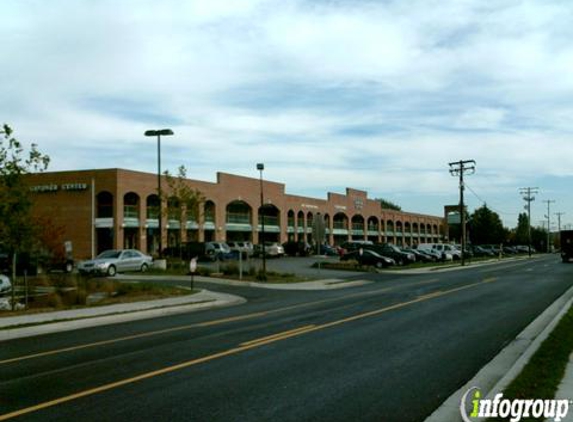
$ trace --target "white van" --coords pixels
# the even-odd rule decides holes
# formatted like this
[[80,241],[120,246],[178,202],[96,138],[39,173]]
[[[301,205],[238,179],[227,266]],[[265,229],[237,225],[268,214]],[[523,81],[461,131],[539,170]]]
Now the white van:
[[440,254],[443,260],[452,261],[457,253],[457,250],[453,246],[449,244],[439,243],[419,243],[416,248],[423,251],[431,251]]

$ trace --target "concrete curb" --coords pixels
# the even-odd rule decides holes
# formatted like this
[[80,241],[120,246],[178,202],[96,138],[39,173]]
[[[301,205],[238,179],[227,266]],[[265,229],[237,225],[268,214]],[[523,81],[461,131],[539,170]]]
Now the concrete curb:
[[[573,287],[569,289],[532,322],[507,346],[493,359],[487,364],[469,381],[462,387],[448,398],[442,405],[427,418],[424,422],[463,422],[460,411],[461,397],[472,387],[479,387],[483,393],[487,392],[487,396],[482,398],[493,399],[494,395],[504,390],[521,372],[532,356],[556,326],[573,302]],[[481,421],[486,419],[471,418],[472,420]]]
[[[239,287],[248,287],[279,290],[323,290],[338,289],[359,286],[372,283],[372,281],[363,280],[325,279],[305,282],[293,283],[266,283],[246,281],[242,281],[231,279],[224,279],[199,276],[195,277],[195,282],[200,282]],[[144,276],[138,275],[118,275],[116,279],[126,281],[141,281],[145,280],[166,281],[174,281],[189,282],[189,276],[164,276],[148,275]]]
[[[389,270],[385,270],[381,273],[387,274],[406,275],[435,274],[446,272],[457,271],[476,268],[476,267],[491,266],[499,264],[518,262],[529,260],[529,257],[515,257],[513,258],[506,258],[502,260],[495,258],[491,260],[468,263],[463,267],[459,264],[456,265],[446,264],[446,266],[435,266],[419,269]],[[539,255],[533,257],[530,259],[535,259],[539,258]]]
[[[181,298],[172,298],[143,302],[139,302],[73,310],[4,318],[0,318],[0,328],[14,326],[14,328],[0,329],[0,342],[14,339],[85,328],[126,322],[215,308],[224,307],[246,303],[246,299],[239,296],[204,290],[192,296]],[[36,322],[39,325],[19,327],[16,325],[24,325]]]

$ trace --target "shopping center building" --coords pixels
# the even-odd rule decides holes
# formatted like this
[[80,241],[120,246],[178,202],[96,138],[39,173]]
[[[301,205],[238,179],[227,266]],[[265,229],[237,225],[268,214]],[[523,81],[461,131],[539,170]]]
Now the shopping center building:
[[[328,193],[326,200],[286,194],[285,184],[257,179],[218,172],[216,183],[187,179],[183,182],[200,193],[203,198],[198,215],[181,219],[178,213],[172,213],[166,203],[162,203],[162,245],[172,247],[187,241],[223,241],[242,240],[257,243],[262,239],[261,213],[264,217],[264,240],[282,242],[289,240],[312,242],[313,223],[315,218],[324,218],[326,239],[329,244],[339,244],[347,240],[368,240],[405,245],[441,241],[445,218],[427,215],[382,209],[379,201],[368,198],[368,192],[347,188],[345,194]],[[104,169],[98,170],[48,172],[29,175],[35,216],[47,218],[54,225],[62,228],[64,240],[72,242],[75,259],[86,259],[108,248],[136,248],[150,254],[157,254],[159,246],[159,203],[157,175],[122,169]],[[168,184],[163,176],[162,191],[169,192]],[[261,185],[265,206],[261,209]]]

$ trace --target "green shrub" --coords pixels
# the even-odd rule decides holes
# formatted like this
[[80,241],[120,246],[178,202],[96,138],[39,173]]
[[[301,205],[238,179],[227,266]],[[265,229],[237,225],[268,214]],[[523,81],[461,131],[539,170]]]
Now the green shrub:
[[59,293],[50,293],[46,301],[46,305],[49,307],[58,309],[63,307],[63,302],[62,298]]
[[267,275],[264,274],[262,270],[259,270],[256,274],[255,278],[259,281],[267,281]]
[[239,266],[235,263],[230,263],[221,267],[221,272],[225,275],[238,275],[240,271],[239,270]]

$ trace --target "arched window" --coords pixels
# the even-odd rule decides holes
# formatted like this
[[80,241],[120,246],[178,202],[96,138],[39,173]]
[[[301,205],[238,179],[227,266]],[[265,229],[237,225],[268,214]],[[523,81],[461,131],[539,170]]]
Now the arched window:
[[152,194],[147,197],[146,202],[146,218],[149,219],[159,219],[160,203],[159,198],[157,194]]
[[139,196],[133,192],[129,192],[124,195],[124,219],[139,219]]
[[232,202],[227,205],[226,210],[226,223],[231,224],[252,224],[252,209],[250,205],[243,201],[236,200]]
[[97,207],[96,218],[113,218],[113,195],[109,192],[103,191],[98,194],[96,199],[97,203]]

